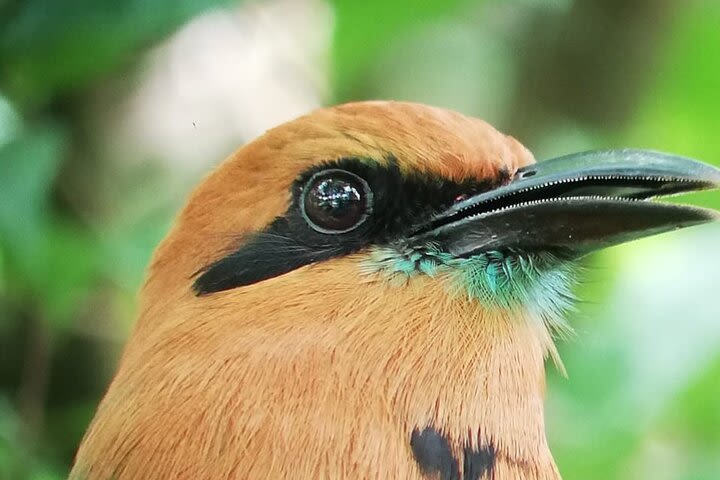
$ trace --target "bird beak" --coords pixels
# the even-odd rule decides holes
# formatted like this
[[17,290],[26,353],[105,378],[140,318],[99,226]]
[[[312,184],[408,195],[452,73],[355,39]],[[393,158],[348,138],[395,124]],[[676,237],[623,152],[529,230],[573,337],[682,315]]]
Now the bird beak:
[[650,202],[651,198],[720,187],[720,169],[687,158],[651,151],[625,149],[579,153],[537,163],[520,169],[509,184],[464,200],[437,215],[414,232],[412,239],[414,244],[432,243],[457,257],[465,257],[491,250],[548,251],[563,252],[575,258],[596,250],[640,238],[720,219],[720,212],[688,206]]

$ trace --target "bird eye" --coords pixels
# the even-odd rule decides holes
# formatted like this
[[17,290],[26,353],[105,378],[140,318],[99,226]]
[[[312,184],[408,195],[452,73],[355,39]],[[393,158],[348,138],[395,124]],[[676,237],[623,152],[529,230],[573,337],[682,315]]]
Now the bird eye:
[[365,221],[372,207],[372,193],[366,181],[360,177],[347,171],[338,169],[332,169],[316,173],[307,183],[303,190],[300,202],[300,208],[308,224],[317,231],[323,233],[344,233],[354,229]]

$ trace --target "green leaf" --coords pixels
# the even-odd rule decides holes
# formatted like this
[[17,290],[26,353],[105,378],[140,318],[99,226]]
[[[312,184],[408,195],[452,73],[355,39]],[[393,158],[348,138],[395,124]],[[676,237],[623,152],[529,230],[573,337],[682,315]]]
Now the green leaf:
[[668,413],[670,423],[674,425],[674,432],[692,440],[698,446],[702,446],[720,452],[720,390],[720,355],[709,366],[693,379],[686,389],[671,406]]
[[15,478],[25,458],[25,452],[20,437],[20,419],[6,396],[0,393],[0,478]]
[[364,78],[364,74],[389,43],[415,27],[437,21],[446,15],[453,13],[460,6],[468,2],[464,0],[426,0],[422,1],[404,0],[389,1],[383,0],[334,0],[336,19],[332,56],[333,64],[333,80],[336,99],[346,100],[353,96],[353,92]]
[[23,438],[21,431],[21,420],[16,412],[12,407],[8,398],[0,393],[0,478],[4,479],[31,480],[60,480],[65,478],[60,468],[50,462],[38,451],[37,446],[29,445]]
[[0,149],[0,248],[3,253],[3,280],[0,284],[18,301],[34,300],[29,304],[53,325],[60,326],[69,320],[77,310],[79,300],[87,294],[98,269],[98,248],[88,233],[77,225],[59,218],[50,206],[50,198],[58,171],[65,141],[63,134],[56,128],[46,128],[28,132]]
[[164,38],[178,26],[207,9],[236,2],[225,0],[30,0],[18,4],[17,8],[5,8],[12,14],[0,19],[0,58],[4,59],[5,65],[0,64],[0,78],[6,79],[8,89],[26,102],[39,103],[47,101],[53,94],[77,87],[131,60],[145,47]]
[[48,198],[51,192],[53,183],[59,168],[62,149],[64,142],[62,133],[53,127],[32,131],[15,139],[0,149],[0,244],[11,249],[30,250],[36,247],[42,235],[43,223],[47,221],[48,213]]
[[[667,43],[659,48],[663,54],[654,83],[650,85],[640,103],[640,107],[629,133],[627,144],[679,153],[720,166],[720,136],[718,132],[718,113],[720,109],[720,55],[709,53],[709,50],[720,44],[720,2],[687,2],[678,11],[678,16],[667,37]],[[705,192],[691,195],[692,203],[720,209],[720,196],[715,192]]]
[[7,144],[19,135],[22,127],[22,123],[19,115],[15,110],[10,102],[0,94],[0,148]]
[[[106,276],[127,292],[135,292],[140,286],[151,257],[152,253],[170,228],[174,212],[161,208],[155,211],[148,212],[130,224],[115,225],[106,230],[102,240],[102,244],[104,260],[104,271]],[[122,263],[116,260],[123,259]]]
[[55,220],[47,227],[45,240],[29,275],[30,285],[38,298],[42,298],[42,304],[38,306],[42,316],[54,330],[63,329],[75,319],[79,310],[90,300],[90,295],[100,273],[100,248],[96,239],[90,232],[71,222],[59,220]]

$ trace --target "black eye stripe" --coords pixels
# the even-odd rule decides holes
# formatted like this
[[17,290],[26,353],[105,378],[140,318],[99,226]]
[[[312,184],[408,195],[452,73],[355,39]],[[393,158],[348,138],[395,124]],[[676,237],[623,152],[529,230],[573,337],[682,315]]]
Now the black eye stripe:
[[[242,244],[236,246],[233,252],[207,265],[198,272],[192,288],[199,296],[248,285],[281,275],[306,265],[356,252],[370,245],[381,245],[399,241],[432,215],[456,201],[459,195],[470,195],[486,191],[499,185],[505,180],[503,173],[483,181],[471,180],[456,182],[425,172],[401,172],[397,162],[391,158],[381,162],[370,159],[345,158],[316,165],[300,175],[291,187],[292,201],[285,213],[275,219],[262,230],[243,237]],[[309,183],[332,171],[339,172],[354,183],[358,193],[368,188],[363,209],[364,219],[353,222],[351,229],[337,228],[326,229],[313,227],[306,215],[304,193]],[[351,202],[344,207],[353,207]]]

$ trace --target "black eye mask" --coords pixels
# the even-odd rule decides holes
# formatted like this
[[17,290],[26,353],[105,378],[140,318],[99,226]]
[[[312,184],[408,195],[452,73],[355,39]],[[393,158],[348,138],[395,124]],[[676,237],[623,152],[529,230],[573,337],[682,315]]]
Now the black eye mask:
[[499,178],[484,182],[470,181],[455,183],[433,175],[417,173],[403,175],[393,159],[382,165],[373,160],[347,158],[315,166],[301,175],[292,186],[292,201],[285,213],[271,222],[265,229],[245,237],[243,243],[233,252],[201,269],[192,287],[199,296],[248,285],[292,271],[302,266],[355,252],[370,245],[381,245],[399,241],[419,224],[466,195],[486,191],[508,180],[509,174],[502,171]]

